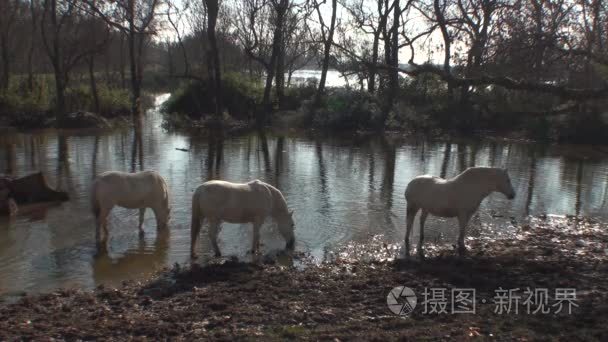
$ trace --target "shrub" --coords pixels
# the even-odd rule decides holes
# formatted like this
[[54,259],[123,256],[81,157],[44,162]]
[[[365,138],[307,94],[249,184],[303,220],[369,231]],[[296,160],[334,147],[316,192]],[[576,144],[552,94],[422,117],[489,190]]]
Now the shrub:
[[[100,107],[99,114],[106,117],[114,117],[128,114],[130,111],[130,99],[129,94],[126,90],[120,89],[111,89],[105,86],[100,86],[98,89],[99,103]],[[94,102],[93,95],[88,86],[77,86],[68,89],[65,94],[66,108],[67,112],[84,111],[89,111],[94,112]]]
[[[207,80],[201,81],[194,81],[183,84],[179,89],[172,94],[168,101],[164,103],[163,110],[166,113],[177,113],[186,114],[192,118],[196,118],[214,113],[215,109],[214,107],[212,90]],[[261,103],[263,89],[258,85],[237,74],[227,74],[222,81],[222,95],[224,108],[232,117],[244,119],[250,116],[257,105]]]
[[571,113],[564,116],[563,120],[558,120],[555,126],[556,133],[558,141],[593,144],[606,143],[607,141],[605,133],[608,129],[608,124],[601,114],[595,111],[591,112]]
[[33,91],[29,90],[25,79],[18,80],[11,85],[7,91],[0,94],[0,116],[6,117],[9,124],[14,126],[23,127],[41,127],[45,126],[47,121],[50,117],[50,110],[52,107],[51,99],[53,96],[50,91],[48,82],[42,78],[37,78],[34,83]]
[[[335,89],[328,89],[326,95],[322,100],[322,102],[313,114],[312,121],[313,126],[324,128],[349,130],[358,129],[370,129],[375,127],[379,127],[382,123],[381,107],[375,97],[367,92],[363,91],[357,91],[337,88]],[[304,103],[303,110],[310,111],[311,101]]]
[[301,85],[297,85],[289,87],[285,89],[284,98],[284,104],[285,110],[296,110],[301,107],[304,102],[305,101],[313,99],[317,89],[314,82],[309,82]]

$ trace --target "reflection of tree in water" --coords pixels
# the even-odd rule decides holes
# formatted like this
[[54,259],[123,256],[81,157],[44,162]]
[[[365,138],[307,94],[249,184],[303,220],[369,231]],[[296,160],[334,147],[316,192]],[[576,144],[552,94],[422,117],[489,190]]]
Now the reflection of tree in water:
[[573,214],[577,216],[580,215],[581,210],[582,206],[582,186],[584,163],[582,159],[578,159],[575,161],[569,160],[571,161],[566,160],[563,164],[562,170],[562,178],[565,182],[565,185],[570,187],[571,190],[574,187],[575,198],[574,199],[575,201],[573,210],[574,210]]
[[330,210],[330,205],[329,200],[327,180],[327,172],[325,163],[323,155],[323,146],[320,140],[317,139],[315,142],[315,151],[318,163],[319,179],[321,187],[320,191],[321,199],[320,212],[323,214],[328,214]]
[[393,222],[392,206],[393,204],[394,180],[396,157],[396,150],[395,145],[391,144],[385,152],[385,173],[383,179],[383,183],[381,187],[381,196],[386,204],[383,210],[383,216],[386,227],[385,231],[388,230],[395,231],[395,226]]
[[[71,172],[69,150],[69,142],[67,137],[63,135],[59,135],[57,139],[58,139],[58,151],[57,174],[57,189],[63,189],[66,191],[73,189],[73,178]],[[64,180],[65,182],[65,188],[64,185]]]
[[135,279],[152,273],[166,264],[170,240],[170,229],[156,230],[156,237],[153,246],[148,246],[144,238],[140,238],[136,249],[126,251],[122,256],[114,258],[110,256],[107,252],[97,255],[93,261],[93,278],[96,284],[100,284],[127,279]]
[[96,135],[94,139],[93,149],[92,158],[92,177],[90,178],[94,179],[96,177],[97,173],[97,165],[99,150],[99,146],[100,136]]
[[370,196],[375,189],[374,181],[375,183],[375,155],[372,144],[370,144],[367,150],[368,156],[368,184],[369,190]]
[[442,162],[441,166],[441,170],[440,177],[442,178],[446,178],[449,165],[451,157],[451,142],[447,141],[445,144]]
[[133,140],[132,147],[131,168],[131,172],[135,172],[138,170],[137,165],[139,162],[139,171],[144,171],[144,162],[143,139],[143,118],[140,116],[134,119],[134,123]]
[[389,143],[386,139],[382,139],[381,145],[383,150],[384,160],[384,173],[380,190],[382,199],[386,204],[386,209],[389,213],[391,211],[393,199],[394,181],[395,170],[396,152],[396,148],[393,143]]
[[496,162],[497,148],[497,144],[495,141],[491,141],[489,145],[489,166],[494,167],[496,167]]
[[207,180],[219,178],[220,174],[221,165],[223,158],[223,138],[220,133],[210,133],[208,137],[208,144],[206,164],[207,176]]
[[537,166],[537,156],[534,147],[530,144],[530,160],[529,171],[528,182],[527,193],[524,212],[524,216],[530,215],[530,209],[533,197],[536,170]]
[[265,134],[263,130],[259,130],[258,133],[260,148],[262,152],[264,165],[264,169],[266,172],[270,172],[272,170],[270,160],[270,155],[268,146],[268,142]]
[[16,160],[16,144],[12,142],[6,142],[5,145],[5,154],[6,168],[7,169],[3,170],[6,174],[15,176],[17,171]]
[[280,175],[282,170],[284,166],[283,153],[284,147],[284,140],[285,140],[284,136],[280,136],[279,138],[278,136],[275,152],[275,163],[274,182],[276,187],[280,189]]
[[467,150],[467,146],[463,143],[458,143],[457,145],[457,149],[458,169],[458,173],[460,173],[464,171],[467,167],[466,156]]
[[470,160],[469,165],[466,167],[472,167],[476,166],[477,157],[479,150],[479,145],[477,142],[473,142],[471,145],[471,149]]

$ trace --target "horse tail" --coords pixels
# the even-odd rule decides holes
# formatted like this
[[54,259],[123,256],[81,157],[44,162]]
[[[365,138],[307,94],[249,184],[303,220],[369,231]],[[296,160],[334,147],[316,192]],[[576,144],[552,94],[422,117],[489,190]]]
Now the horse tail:
[[409,201],[411,194],[411,186],[410,188],[411,182],[406,188],[404,194],[406,201],[410,202]]
[[196,190],[192,198],[191,221],[191,227],[192,231],[196,231],[200,229],[201,221],[201,217],[199,199],[199,195],[197,191]]
[[196,259],[195,247],[201,227],[201,225],[203,218],[201,214],[199,199],[199,194],[198,189],[194,193],[192,199],[192,203],[191,226],[191,257]]

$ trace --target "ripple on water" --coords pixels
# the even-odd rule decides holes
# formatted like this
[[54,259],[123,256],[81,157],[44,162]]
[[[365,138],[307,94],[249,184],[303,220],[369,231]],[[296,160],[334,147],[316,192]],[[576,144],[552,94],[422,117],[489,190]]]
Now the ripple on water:
[[[301,260],[320,262],[329,260],[388,259],[402,248],[405,231],[405,208],[404,189],[411,178],[423,174],[454,176],[471,165],[492,165],[508,168],[517,196],[512,202],[497,193],[483,201],[478,216],[471,219],[469,235],[489,239],[513,236],[526,217],[543,213],[593,215],[603,220],[608,219],[608,155],[584,153],[588,147],[566,148],[504,142],[464,141],[438,141],[373,137],[330,137],[267,133],[263,135],[254,133],[228,139],[218,144],[206,136],[194,136],[161,130],[162,117],[156,106],[148,110],[144,119],[143,150],[137,149],[137,138],[129,128],[98,135],[87,134],[58,136],[53,130],[29,134],[4,134],[0,139],[0,169],[18,176],[39,170],[45,172],[50,184],[69,192],[71,200],[61,205],[20,216],[14,221],[0,220],[0,292],[45,290],[61,286],[79,286],[91,288],[100,283],[118,284],[125,279],[141,279],[166,266],[190,261],[190,202],[193,190],[204,181],[214,178],[241,181],[256,179],[267,181],[281,189],[295,214],[296,228],[296,256],[294,265],[306,264]],[[170,232],[167,236],[157,233],[153,212],[146,212],[144,239],[139,239],[137,210],[115,209],[110,216],[111,236],[108,254],[95,257],[94,220],[90,211],[89,194],[90,183],[95,175],[108,170],[129,170],[154,169],[164,176],[171,190],[172,216]],[[247,260],[252,237],[251,226],[225,224],[219,238],[220,247],[224,255]],[[428,217],[425,234],[428,244],[453,244],[458,235],[457,220]],[[262,229],[262,253],[272,259],[280,255],[285,243],[269,220]],[[206,229],[202,229],[197,248],[204,263],[213,256]],[[155,97],[155,105],[159,105],[169,97],[165,94]],[[413,231],[412,241],[418,241],[418,228]]]

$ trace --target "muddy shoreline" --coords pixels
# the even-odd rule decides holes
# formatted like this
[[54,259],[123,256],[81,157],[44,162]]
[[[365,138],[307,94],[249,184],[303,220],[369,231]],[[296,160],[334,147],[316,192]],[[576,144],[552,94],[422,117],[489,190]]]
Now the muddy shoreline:
[[[497,240],[469,239],[469,256],[460,259],[450,246],[427,246],[427,260],[376,260],[360,262],[344,251],[334,261],[301,268],[279,266],[275,264],[249,264],[226,260],[203,267],[197,265],[178,267],[165,271],[147,283],[126,283],[120,288],[100,287],[94,291],[60,290],[47,294],[27,296],[12,304],[0,304],[0,340],[61,338],[66,340],[85,339],[217,339],[221,340],[248,339],[280,340],[290,338],[317,340],[367,339],[464,340],[474,337],[495,340],[526,340],[541,339],[576,340],[608,340],[608,298],[608,232],[606,225],[588,220],[569,218],[558,221],[540,218],[519,227],[519,233],[513,239]],[[449,300],[446,313],[424,313],[423,292],[430,288],[460,289],[474,287],[476,302],[475,313],[451,313]],[[549,313],[527,313],[521,299],[517,312],[497,313],[497,289],[521,289],[548,289]],[[410,287],[418,297],[418,306],[406,318],[395,315],[387,308],[386,299],[391,288],[402,285]],[[576,288],[576,299],[569,315],[565,306],[559,314],[554,290],[560,288]]]

